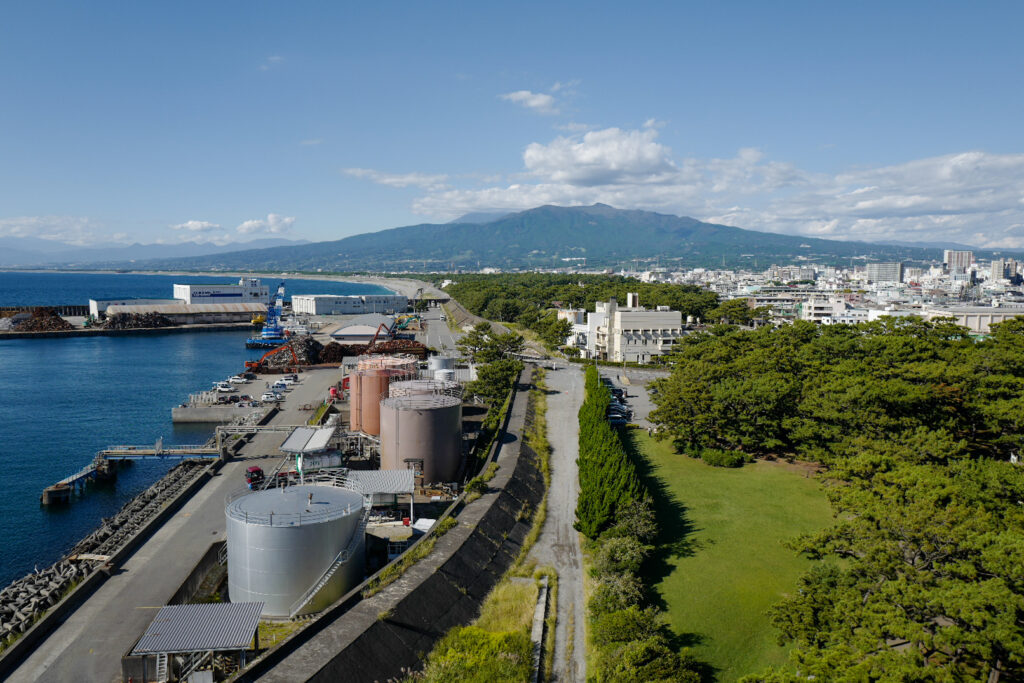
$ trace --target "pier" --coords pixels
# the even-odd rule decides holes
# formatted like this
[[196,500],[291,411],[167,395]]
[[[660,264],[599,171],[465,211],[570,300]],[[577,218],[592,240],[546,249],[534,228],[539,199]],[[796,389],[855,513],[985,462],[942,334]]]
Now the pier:
[[75,492],[83,491],[86,485],[92,481],[107,481],[116,477],[116,467],[119,462],[156,459],[213,458],[220,457],[221,452],[219,448],[202,445],[184,445],[164,447],[160,438],[153,446],[119,445],[112,446],[98,452],[92,462],[77,472],[44,489],[40,501],[45,505],[69,503]]

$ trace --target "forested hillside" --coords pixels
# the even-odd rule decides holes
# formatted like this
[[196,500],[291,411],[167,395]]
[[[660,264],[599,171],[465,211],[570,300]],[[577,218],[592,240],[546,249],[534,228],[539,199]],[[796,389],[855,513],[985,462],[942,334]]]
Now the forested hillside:
[[953,323],[894,319],[856,326],[816,326],[810,323],[746,332],[724,326],[686,339],[675,356],[672,376],[656,383],[658,408],[651,415],[682,454],[700,455],[705,449],[738,451],[748,455],[810,459],[825,466],[824,481],[836,514],[836,524],[822,533],[796,540],[795,549],[821,561],[803,579],[798,592],[772,610],[772,621],[795,650],[790,666],[752,678],[766,681],[825,680],[984,680],[991,675],[1020,681],[1024,667],[1024,468],[1010,462],[1024,444],[1024,319],[997,325],[990,339],[975,341]]

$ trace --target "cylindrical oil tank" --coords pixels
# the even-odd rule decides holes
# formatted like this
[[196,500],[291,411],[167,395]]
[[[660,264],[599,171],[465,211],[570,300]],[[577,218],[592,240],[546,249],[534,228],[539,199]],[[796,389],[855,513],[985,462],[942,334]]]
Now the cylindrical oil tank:
[[455,365],[455,360],[453,357],[445,356],[431,356],[428,360],[428,370],[433,371],[444,369],[454,369]]
[[441,369],[435,371],[434,376],[436,381],[455,381],[455,369]]
[[381,369],[405,370],[415,373],[417,369],[417,361],[414,357],[406,355],[388,355],[376,354],[374,355],[366,355],[358,357],[357,366],[358,370]]
[[462,386],[457,382],[432,379],[417,379],[394,382],[389,386],[389,397],[396,397],[416,395],[446,395],[461,398],[462,394]]
[[361,371],[362,375],[360,400],[361,410],[360,431],[367,434],[376,435],[380,434],[380,420],[379,405],[382,398],[387,397],[391,377],[388,370],[382,369],[369,369]]
[[362,408],[361,399],[362,395],[361,386],[362,375],[357,372],[353,372],[350,376],[349,398],[350,416],[350,427],[352,431],[361,431],[362,427]]
[[344,548],[349,551],[342,566],[298,613],[319,611],[336,600],[362,579],[364,565],[362,529],[363,499],[359,493],[336,487],[307,485],[264,490],[229,497],[225,510],[226,518],[229,595],[232,602],[264,602],[263,616],[290,617],[292,610],[319,580]]
[[455,397],[440,395],[415,395],[383,399],[380,404],[381,440],[381,469],[413,469],[421,475],[425,483],[452,481],[458,473],[461,456],[461,400]]

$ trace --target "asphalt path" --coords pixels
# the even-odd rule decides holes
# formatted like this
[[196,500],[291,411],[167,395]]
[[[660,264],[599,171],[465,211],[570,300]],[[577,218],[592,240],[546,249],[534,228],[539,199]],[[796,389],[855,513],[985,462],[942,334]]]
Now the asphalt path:
[[576,461],[578,454],[578,412],[582,401],[583,389],[582,373],[578,365],[560,365],[548,371],[546,381],[548,387],[547,410],[548,437],[551,447],[550,467],[551,475],[545,523],[531,554],[540,564],[553,566],[559,575],[553,681],[570,682],[586,681],[585,634],[586,621],[582,558],[579,534],[573,527],[579,486]]
[[[167,521],[104,582],[90,598],[51,633],[25,660],[8,680],[62,683],[70,681],[93,681],[102,683],[121,681],[120,659],[142,634],[158,611],[175,592],[212,543],[225,539],[224,500],[229,493],[244,486],[244,470],[253,463],[271,471],[283,456],[279,449],[288,432],[266,432],[256,435],[242,451],[244,457],[226,463],[219,473],[189,499],[179,512]],[[339,370],[318,370],[300,374],[301,380],[287,396],[280,412],[272,420],[272,425],[300,425],[310,414],[299,410],[299,406],[320,401],[330,385],[340,380]],[[247,386],[262,387],[262,379]]]

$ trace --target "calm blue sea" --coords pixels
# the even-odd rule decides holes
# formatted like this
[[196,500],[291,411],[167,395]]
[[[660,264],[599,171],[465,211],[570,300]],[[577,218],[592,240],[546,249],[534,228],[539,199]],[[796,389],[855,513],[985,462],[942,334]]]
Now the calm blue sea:
[[[35,568],[48,565],[132,497],[158,479],[173,463],[144,461],[120,470],[116,483],[94,487],[67,507],[44,507],[38,502],[42,489],[85,466],[97,451],[111,444],[148,444],[163,436],[165,445],[203,443],[214,431],[206,426],[173,426],[170,409],[194,393],[242,369],[244,361],[263,353],[244,349],[245,331],[115,337],[0,340],[0,520],[3,524],[0,558],[0,587]],[[0,305],[86,304],[89,298],[170,298],[172,282],[232,282],[230,278],[166,276],[14,273],[0,272]],[[373,285],[295,280],[285,281],[288,293],[373,294],[389,291]]]

